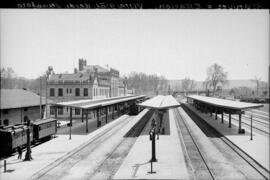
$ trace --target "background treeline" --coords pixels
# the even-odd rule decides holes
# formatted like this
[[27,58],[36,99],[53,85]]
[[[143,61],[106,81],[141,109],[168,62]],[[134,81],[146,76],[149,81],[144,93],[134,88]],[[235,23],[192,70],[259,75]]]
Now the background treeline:
[[[148,75],[144,73],[131,72],[129,75],[122,77],[127,84],[128,89],[135,89],[136,94],[144,94],[155,95],[157,91],[168,90],[168,80],[163,76],[159,76],[155,74]],[[38,77],[35,79],[29,79],[22,77],[18,77],[14,71],[13,69],[8,67],[9,68],[1,68],[1,88],[4,89],[22,89],[24,88],[32,91],[38,94],[39,94],[40,90],[40,78]],[[44,89],[45,85],[45,74],[44,74],[42,82],[42,89]],[[42,94],[45,95],[45,91],[43,91]]]
[[134,88],[136,93],[137,94],[156,95],[157,91],[164,91],[169,89],[169,84],[167,79],[163,76],[159,76],[155,74],[152,74],[148,75],[144,73],[131,72],[127,77],[124,77],[124,79],[126,79],[128,89],[130,89]]

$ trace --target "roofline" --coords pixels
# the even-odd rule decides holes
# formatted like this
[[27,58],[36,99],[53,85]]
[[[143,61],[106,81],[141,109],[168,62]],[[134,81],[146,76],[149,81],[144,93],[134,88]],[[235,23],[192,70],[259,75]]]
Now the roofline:
[[216,104],[215,104],[201,100],[196,99],[189,96],[185,96],[188,98],[189,98],[199,101],[203,102],[203,103],[212,105],[224,108],[238,110],[242,110],[253,109],[263,107],[265,106],[263,105],[262,104],[251,107],[247,107],[239,108],[228,106],[224,106]]
[[[26,106],[17,107],[3,108],[1,106],[0,110],[11,109],[18,109],[22,108],[33,107],[40,106],[40,104],[36,105]],[[47,104],[45,103],[43,104],[42,105],[42,106]],[[48,104],[49,104],[49,103],[48,102]]]
[[176,108],[182,106],[179,104],[180,105],[167,106],[159,107],[155,107],[151,106],[143,105],[138,104],[138,106],[139,106],[152,109],[162,110],[167,109]]

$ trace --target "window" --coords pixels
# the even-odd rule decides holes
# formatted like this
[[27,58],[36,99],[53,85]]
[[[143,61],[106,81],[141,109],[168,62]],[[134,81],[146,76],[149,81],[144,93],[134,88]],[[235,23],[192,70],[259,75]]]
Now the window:
[[24,111],[27,111],[28,109],[29,108],[24,108]]
[[75,91],[75,96],[80,96],[80,88],[76,88]]
[[69,93],[69,89],[67,87],[66,91],[67,95]]
[[84,88],[84,96],[88,96],[88,88]]
[[50,96],[55,96],[55,89],[54,88],[50,88]]
[[72,89],[70,88],[69,92],[72,93]]
[[63,96],[63,88],[59,88],[58,91],[58,96]]
[[93,89],[94,95],[95,97],[95,88]]
[[63,107],[59,107],[58,110],[58,115],[63,115]]
[[75,115],[80,115],[80,109],[76,108],[75,109]]
[[0,125],[2,125],[2,120],[0,120]]

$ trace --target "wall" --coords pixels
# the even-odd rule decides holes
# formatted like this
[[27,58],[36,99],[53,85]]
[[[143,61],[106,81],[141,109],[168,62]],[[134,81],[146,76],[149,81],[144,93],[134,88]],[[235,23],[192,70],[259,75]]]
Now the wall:
[[[31,120],[35,120],[40,118],[40,107],[38,106],[34,106],[36,107],[28,107],[27,109],[23,108],[9,109],[6,111],[9,113],[5,114],[3,109],[2,111],[1,109],[1,125],[3,125],[3,121],[6,119],[10,120],[9,121],[9,125],[19,124],[24,122],[24,117],[27,116]],[[42,106],[42,111],[44,110],[44,106]]]

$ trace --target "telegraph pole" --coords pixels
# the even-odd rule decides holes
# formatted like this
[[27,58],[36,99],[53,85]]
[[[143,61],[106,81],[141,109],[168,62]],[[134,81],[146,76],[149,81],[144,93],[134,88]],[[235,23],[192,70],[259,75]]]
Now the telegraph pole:
[[40,75],[40,119],[42,119],[42,79]]
[[47,119],[47,81],[48,75],[46,75],[45,81],[45,85],[46,89],[45,87],[46,96],[46,100],[45,98],[46,103],[44,104],[46,104],[45,107],[45,116]]
[[253,140],[252,125],[253,114],[251,114],[251,135],[250,140]]
[[30,119],[27,118],[27,127],[28,125],[27,132],[27,151],[26,152],[24,161],[28,161],[32,160],[31,152],[31,148],[30,135],[30,127],[31,129],[30,124]]

